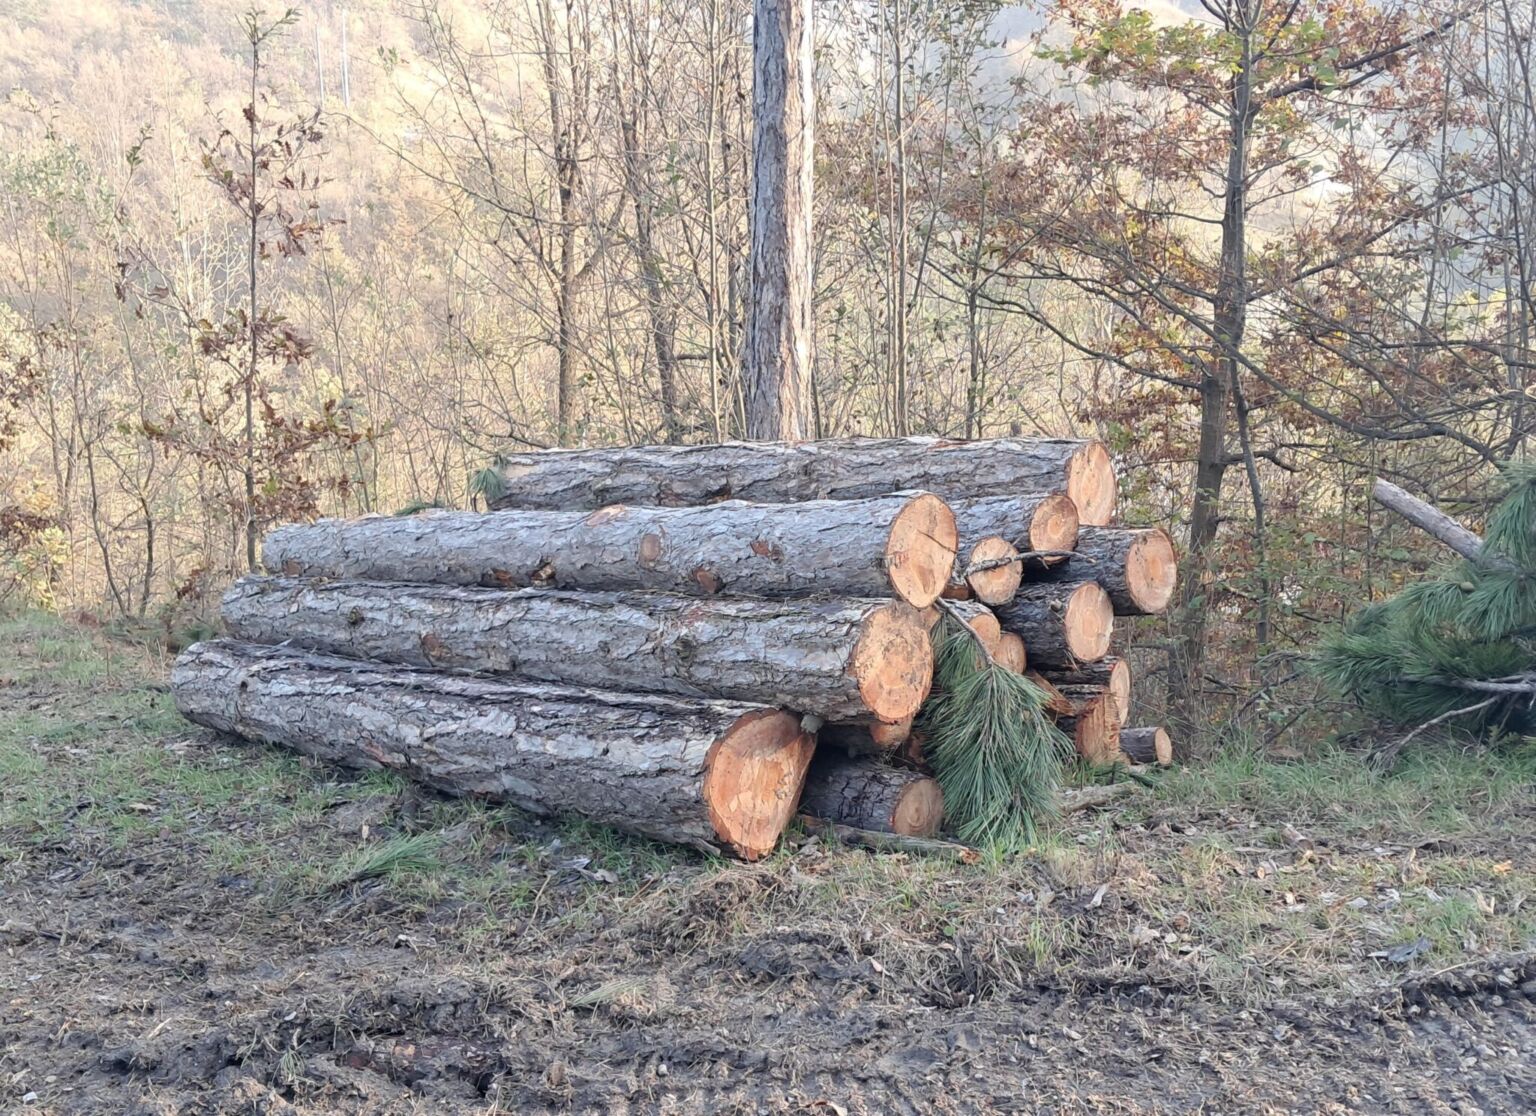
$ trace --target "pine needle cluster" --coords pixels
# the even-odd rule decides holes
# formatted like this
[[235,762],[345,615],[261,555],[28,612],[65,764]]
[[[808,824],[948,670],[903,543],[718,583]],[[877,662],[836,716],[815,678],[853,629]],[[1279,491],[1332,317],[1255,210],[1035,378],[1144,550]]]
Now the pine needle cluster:
[[925,705],[919,726],[925,735],[924,750],[943,791],[946,813],[960,838],[969,843],[1019,848],[1035,840],[1039,825],[1055,815],[1057,789],[1072,746],[1044,713],[1045,694],[1025,677],[997,665],[980,650],[974,636],[957,621],[948,617],[935,628],[936,658],[934,694]]
[[1536,727],[1533,705],[1536,701],[1536,466],[1511,466],[1504,474],[1505,492],[1490,519],[1479,557],[1450,564],[1425,581],[1408,586],[1391,599],[1364,608],[1343,631],[1325,641],[1314,661],[1315,669],[1342,694],[1359,702],[1371,715],[1389,722],[1420,725],[1439,720],[1484,736]]

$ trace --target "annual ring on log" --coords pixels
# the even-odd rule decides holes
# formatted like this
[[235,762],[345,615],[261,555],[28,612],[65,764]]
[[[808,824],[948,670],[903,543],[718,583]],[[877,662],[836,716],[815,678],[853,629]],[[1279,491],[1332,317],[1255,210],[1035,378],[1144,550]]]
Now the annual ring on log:
[[[1030,520],[1028,539],[1029,549],[1040,552],[1071,551],[1076,545],[1081,520],[1079,510],[1074,500],[1068,495],[1053,493],[1042,499]],[[1082,453],[1092,457],[1094,448],[1102,453],[1103,447],[1098,443],[1091,443]],[[1049,566],[1065,561],[1064,557],[1042,559],[1042,564]]]
[[1177,561],[1171,537],[1162,528],[1141,532],[1127,551],[1125,580],[1126,590],[1141,610],[1148,615],[1162,612],[1171,601],[1177,582]]
[[938,599],[949,582],[958,546],[958,534],[953,513],[940,497],[926,493],[913,498],[895,517],[886,543],[885,562],[888,576],[899,597],[919,608],[926,607]]
[[943,799],[939,784],[936,780],[929,779],[912,782],[902,791],[891,820],[891,831],[897,834],[913,836],[934,836],[938,831],[943,821]]
[[755,859],[771,851],[797,807],[805,775],[814,747],[814,736],[802,731],[798,717],[780,710],[758,710],[744,714],[713,744],[707,757],[702,793],[710,821],[721,840],[745,859]]
[[1106,592],[1095,583],[1087,583],[1077,587],[1068,600],[1064,617],[1068,646],[1074,656],[1083,661],[1094,661],[1108,654],[1111,644],[1114,619],[1113,606]]
[[1117,494],[1117,483],[1112,460],[1105,446],[1099,441],[1088,441],[1072,458],[1067,466],[1067,494],[1076,505],[1079,522],[1084,525],[1101,526],[1109,524],[1113,518]]
[[892,724],[908,721],[916,715],[931,686],[934,662],[932,645],[920,612],[901,602],[894,602],[872,613],[866,621],[850,660],[848,669],[871,713],[880,721]]
[[1018,550],[1004,538],[994,535],[982,539],[971,548],[968,567],[992,567],[973,570],[965,577],[975,599],[990,605],[1003,603],[1011,599],[1022,580],[1021,562],[1017,561]]

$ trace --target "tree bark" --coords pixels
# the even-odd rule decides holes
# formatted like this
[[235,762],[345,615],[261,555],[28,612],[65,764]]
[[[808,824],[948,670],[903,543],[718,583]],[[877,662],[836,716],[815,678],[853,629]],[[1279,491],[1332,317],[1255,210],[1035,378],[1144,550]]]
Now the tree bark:
[[729,498],[784,503],[823,499],[858,499],[912,489],[928,490],[946,499],[990,498],[1002,493],[1065,493],[1076,504],[1080,524],[1107,524],[1115,505],[1116,485],[1112,462],[1103,445],[1095,441],[1010,438],[965,442],[926,437],[890,439],[835,439],[806,443],[734,443],[682,447],[654,446],[508,453],[499,460],[505,491],[491,503],[496,508],[592,509],[614,503],[670,506],[706,504]]
[[1058,584],[1032,583],[1022,585],[1012,601],[994,610],[1003,629],[1019,634],[1024,640],[1031,663],[1042,669],[1076,669],[1079,664],[1104,658],[1109,652],[1113,627],[1113,608],[1107,593],[1094,582]]
[[275,744],[348,768],[392,768],[445,793],[502,800],[537,814],[572,812],[641,836],[707,849],[727,849],[751,860],[770,853],[795,808],[814,744],[791,713],[725,702],[693,701],[497,681],[375,664],[222,640],[196,644],[178,659],[172,673],[172,692],[178,711],[196,723],[257,742]]
[[937,598],[952,573],[956,538],[951,514],[940,499],[927,494],[904,494],[851,503],[826,501],[786,506],[734,502],[697,508],[609,507],[594,513],[513,511],[485,514],[438,511],[410,517],[374,517],[282,527],[268,536],[264,556],[267,569],[284,574],[517,588],[530,586],[601,590],[652,590],[702,596],[720,594],[784,597],[824,594],[861,597],[896,596],[922,608]]
[[398,664],[515,676],[537,681],[638,692],[727,699],[788,708],[830,720],[904,721],[915,715],[931,684],[932,646],[918,611],[900,602],[853,599],[778,602],[752,599],[707,600],[659,594],[493,589],[293,578],[252,578],[236,583],[223,598],[223,618],[236,639],[272,644],[287,641],[320,652]]
[[1148,615],[1162,612],[1172,599],[1178,578],[1177,561],[1171,538],[1162,528],[1114,528],[1094,527],[1081,530],[1075,554],[1064,565],[1038,573],[1037,580],[1058,583],[1095,581],[1108,592],[1116,615]]
[[987,604],[1002,604],[1011,598],[1022,580],[1025,569],[1040,570],[1066,561],[1065,557],[1018,559],[1020,553],[1071,552],[1077,544],[1079,528],[1077,506],[1062,492],[1027,495],[950,500],[960,538],[957,575],[968,583],[976,598]]
[[1154,763],[1160,766],[1172,765],[1173,759],[1173,746],[1168,732],[1161,726],[1122,729],[1120,736],[1120,748],[1127,758],[1136,763]]
[[805,437],[814,340],[812,313],[812,225],[814,170],[814,59],[810,0],[756,0],[754,9],[753,166],[750,236],[751,295],[749,302],[745,359],[747,436],[752,439],[799,439]]
[[1041,676],[1060,692],[1062,688],[1077,687],[1088,687],[1095,690],[1106,690],[1114,696],[1122,716],[1128,715],[1131,705],[1133,677],[1129,662],[1119,657],[1112,656],[1088,663],[1080,663],[1076,669],[1041,671]]
[[859,828],[908,836],[931,837],[937,833],[943,818],[942,796],[936,780],[914,772],[886,766],[868,759],[855,759],[828,752],[819,753],[807,773],[800,811],[823,820]]
[[1482,553],[1483,540],[1449,516],[1390,482],[1378,478],[1373,482],[1372,496],[1379,503],[1421,529],[1469,561],[1476,561]]

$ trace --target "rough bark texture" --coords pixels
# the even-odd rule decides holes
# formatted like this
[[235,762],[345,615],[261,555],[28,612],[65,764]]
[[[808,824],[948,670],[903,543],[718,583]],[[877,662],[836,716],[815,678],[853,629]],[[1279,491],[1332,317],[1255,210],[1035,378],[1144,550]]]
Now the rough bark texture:
[[[1058,492],[950,500],[960,538],[960,561],[967,565],[975,561],[971,551],[988,536],[999,536],[1021,552],[1071,551],[1076,547],[1080,528],[1078,509],[1070,498]],[[1065,557],[1025,561],[1028,570],[1036,570],[1063,563]]]
[[1112,462],[1100,442],[1012,438],[965,442],[917,436],[898,439],[839,439],[801,443],[730,443],[686,447],[658,446],[513,453],[500,459],[505,492],[492,503],[497,507],[588,509],[614,504],[651,505],[695,505],[730,499],[776,502],[860,498],[919,488],[948,499],[995,497],[1000,493],[1065,492],[1077,505],[1080,523],[1108,523],[1116,499]]
[[1127,758],[1136,763],[1154,763],[1161,766],[1170,765],[1173,761],[1173,746],[1168,732],[1162,727],[1123,728],[1120,735],[1120,748]]
[[854,827],[909,836],[932,837],[938,830],[943,818],[942,797],[936,780],[918,773],[882,765],[872,760],[855,759],[822,751],[811,764],[801,802],[801,811],[814,817]]
[[610,590],[650,590],[708,596],[718,594],[781,597],[826,594],[856,597],[899,596],[920,607],[932,602],[948,582],[956,550],[952,517],[942,501],[926,493],[905,493],[852,504],[828,501],[786,506],[734,502],[706,507],[674,508],[612,506],[596,512],[509,511],[492,514],[439,511],[407,517],[372,517],[279,527],[268,536],[264,549],[265,568],[274,573],[443,584]]
[[800,439],[813,432],[807,423],[814,337],[812,317],[812,222],[814,174],[814,65],[811,0],[755,0],[753,31],[753,164],[750,232],[751,293],[744,350],[747,434],[752,439]]
[[828,719],[901,721],[914,715],[930,688],[933,664],[932,646],[918,611],[902,602],[838,598],[791,602],[748,599],[705,600],[660,594],[491,589],[296,578],[247,578],[233,585],[224,598],[222,613],[233,637],[259,643],[291,642],[316,651],[406,665],[519,676],[538,681],[637,692],[728,699],[788,708]]
[[1116,699],[1121,715],[1128,715],[1131,707],[1133,677],[1129,662],[1121,657],[1111,656],[1094,662],[1080,664],[1075,670],[1045,670],[1040,673],[1057,690],[1068,687],[1086,687],[1096,690],[1108,690]]
[[646,837],[709,849],[726,848],[751,859],[768,853],[794,811],[814,744],[792,714],[724,702],[694,701],[505,682],[374,664],[230,641],[197,643],[178,659],[172,673],[172,695],[181,714],[200,724],[258,742],[276,744],[346,767],[394,769],[446,793],[503,800],[535,813],[573,812]]
[[1177,560],[1171,538],[1160,528],[1122,528],[1090,527],[1081,530],[1075,554],[1065,564],[1039,573],[1038,580],[1056,583],[1095,581],[1108,592],[1116,615],[1143,615],[1161,613],[1172,599],[1177,581]]
[[995,609],[996,615],[1003,628],[1023,636],[1031,664],[1042,669],[1075,669],[1080,663],[1098,660],[1108,653],[1112,637],[1113,609],[1107,594],[1095,582],[1058,584],[1030,583],[1023,584],[1012,601]]

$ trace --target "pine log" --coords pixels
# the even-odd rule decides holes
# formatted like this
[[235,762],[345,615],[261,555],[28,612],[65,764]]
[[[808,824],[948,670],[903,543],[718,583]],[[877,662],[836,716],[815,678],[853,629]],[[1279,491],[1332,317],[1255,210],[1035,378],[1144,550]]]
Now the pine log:
[[864,498],[917,487],[947,498],[984,497],[1003,492],[1063,492],[1075,502],[1081,523],[1106,524],[1112,517],[1117,493],[1113,465],[1105,446],[1096,441],[1011,438],[965,442],[926,437],[888,439],[851,438],[802,443],[768,442],[537,451],[505,454],[497,461],[504,491],[491,502],[497,508],[591,509],[611,504],[676,506],[705,504],[727,499],[773,502]]
[[269,534],[264,547],[264,564],[273,573],[439,584],[603,590],[647,590],[707,596],[719,594],[792,598],[814,594],[862,597],[896,596],[920,608],[934,601],[952,576],[957,538],[951,512],[938,496],[910,492],[851,503],[824,501],[792,505],[730,503],[684,508],[611,506],[592,513],[513,510],[493,514],[435,511],[408,517],[374,517],[281,527]]
[[1073,708],[1071,713],[1058,717],[1057,726],[1071,739],[1078,754],[1094,764],[1108,764],[1118,761],[1120,754],[1120,736],[1123,720],[1114,697],[1108,692],[1087,687],[1062,687],[1060,691]]
[[518,676],[537,681],[638,692],[727,699],[793,709],[829,720],[905,721],[916,713],[931,684],[934,652],[918,611],[903,602],[841,598],[789,601],[720,598],[709,600],[660,594],[521,590],[255,576],[236,583],[224,597],[222,615],[233,637],[257,643],[285,642],[327,653],[405,665]]
[[1027,669],[1027,648],[1021,636],[1011,632],[1002,632],[999,638],[998,651],[995,658],[999,665],[1015,673],[1024,674]]
[[393,769],[448,794],[496,799],[537,814],[572,812],[645,837],[756,858],[770,853],[795,809],[815,742],[794,714],[736,703],[665,698],[502,681],[375,664],[220,639],[196,644],[179,657],[172,671],[172,692],[178,711],[199,724],[256,742],[280,745],[343,767]]
[[832,723],[825,724],[817,731],[817,743],[819,748],[832,747],[852,756],[887,755],[899,749],[912,733],[913,719],[908,718],[895,723],[886,723],[877,721]]
[[1172,765],[1173,759],[1173,747],[1170,736],[1164,727],[1123,728],[1120,735],[1120,750],[1131,762],[1143,764],[1152,763],[1162,766]]
[[1076,552],[1065,564],[1038,574],[1038,580],[1056,583],[1096,581],[1107,591],[1116,615],[1143,615],[1161,613],[1171,601],[1177,580],[1177,560],[1171,537],[1162,528],[1125,528],[1091,527],[1080,531]]
[[1076,583],[1027,583],[1021,586],[1013,600],[996,608],[996,616],[1004,629],[1020,635],[1024,639],[1031,663],[1042,669],[1075,669],[1080,663],[1096,661],[1108,654],[1111,643],[1114,613],[1108,594],[1095,582]]
[[1044,710],[1054,716],[1070,715],[1073,711],[1073,704],[1057,686],[1039,672],[1031,670],[1026,672],[1026,677],[1040,689],[1044,696]]
[[818,752],[807,773],[800,811],[823,820],[859,828],[910,836],[930,837],[937,833],[943,817],[942,795],[936,780],[911,771],[885,766],[869,759],[854,759],[831,752]]
[[[1064,553],[1074,550],[1079,530],[1078,508],[1068,496],[1058,493],[952,500],[960,541],[957,571],[971,587],[977,599],[988,604],[999,604],[1011,599],[1026,570],[1039,570],[1065,562]],[[1050,554],[1054,556],[1031,559],[1019,558],[1020,553]]]
[[1133,680],[1130,664],[1121,657],[1111,656],[1094,662],[1080,664],[1075,670],[1045,670],[1040,673],[1055,687],[1085,686],[1097,690],[1108,690],[1116,699],[1118,708],[1123,716],[1128,715],[1131,705]]

